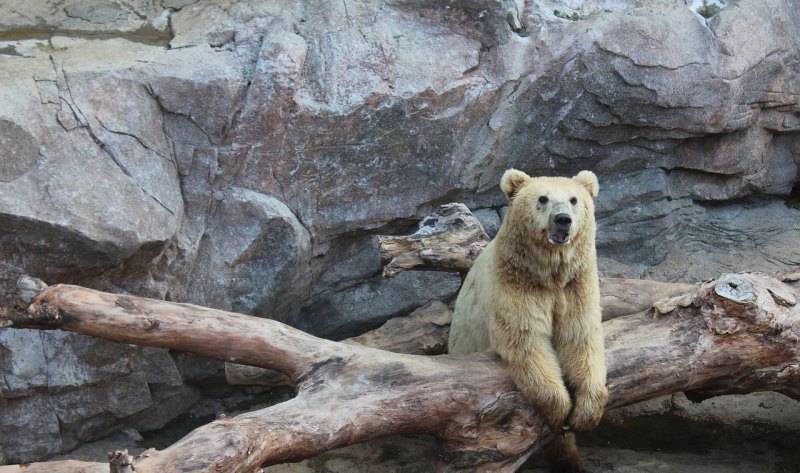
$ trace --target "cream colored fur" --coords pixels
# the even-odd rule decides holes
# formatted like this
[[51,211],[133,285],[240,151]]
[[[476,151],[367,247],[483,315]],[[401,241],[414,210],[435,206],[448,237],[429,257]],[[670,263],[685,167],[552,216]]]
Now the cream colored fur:
[[[501,188],[510,202],[509,211],[496,237],[476,260],[465,281],[457,300],[449,340],[450,354],[494,350],[499,354],[510,376],[555,432],[566,426],[580,430],[594,428],[600,420],[607,398],[606,379],[595,244],[594,198],[599,190],[596,175],[586,170],[572,178],[554,177],[532,177],[513,169],[506,172],[501,181]],[[553,471],[581,471],[573,435],[566,435],[553,442],[547,452]],[[572,221],[567,244],[556,244],[550,237],[557,231],[553,219],[556,214],[568,214]]]

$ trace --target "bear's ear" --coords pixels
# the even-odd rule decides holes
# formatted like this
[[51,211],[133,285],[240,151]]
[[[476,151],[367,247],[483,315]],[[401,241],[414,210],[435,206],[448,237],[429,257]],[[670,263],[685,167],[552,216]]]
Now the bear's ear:
[[576,181],[585,187],[591,196],[593,198],[597,196],[599,191],[599,184],[597,176],[593,172],[586,170],[580,172],[575,176],[572,179]]
[[500,183],[501,189],[507,198],[509,202],[512,202],[520,189],[530,178],[526,173],[515,169],[508,169],[503,175]]

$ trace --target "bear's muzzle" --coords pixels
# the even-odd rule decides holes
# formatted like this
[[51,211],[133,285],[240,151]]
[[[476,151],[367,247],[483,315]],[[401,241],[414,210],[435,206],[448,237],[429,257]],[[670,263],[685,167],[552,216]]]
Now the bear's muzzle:
[[564,245],[570,243],[570,238],[569,231],[571,227],[572,220],[569,214],[563,213],[559,213],[553,218],[551,227],[555,230],[548,233],[548,239],[551,244]]

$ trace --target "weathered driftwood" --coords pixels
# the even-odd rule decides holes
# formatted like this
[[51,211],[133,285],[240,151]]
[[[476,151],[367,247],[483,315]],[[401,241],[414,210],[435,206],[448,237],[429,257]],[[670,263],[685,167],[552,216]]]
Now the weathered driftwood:
[[[453,313],[442,301],[431,301],[414,311],[408,316],[392,318],[379,328],[353,338],[342,340],[341,343],[360,345],[400,353],[424,355],[436,355],[446,353],[449,328]],[[273,370],[240,364],[225,363],[226,378],[229,384],[236,385],[284,386],[292,384],[285,375]]]
[[[494,356],[487,354],[430,357],[401,354],[319,339],[277,322],[195,306],[99,292],[79,287],[58,285],[44,289],[30,306],[4,312],[13,327],[59,328],[120,342],[171,348],[282,371],[296,387],[297,397],[284,403],[236,417],[219,419],[194,431],[169,448],[132,460],[136,472],[255,472],[260,465],[299,460],[333,448],[399,432],[417,432],[438,435],[445,449],[440,471],[513,471],[552,434],[519,395]],[[774,389],[800,400],[800,310],[796,302],[800,294],[797,274],[779,278],[758,274],[730,274],[695,288],[692,292],[660,302],[653,309],[604,322],[611,408],[678,391],[689,391],[701,396]],[[37,471],[13,466],[1,468],[0,472]]]
[[501,439],[504,452],[500,464],[521,456],[546,430],[516,392],[492,355],[477,355],[468,358],[413,356],[322,340],[277,322],[200,307],[99,292],[78,287],[60,285],[46,288],[28,309],[7,311],[7,320],[16,327],[64,329],[120,342],[171,348],[283,371],[297,388],[297,397],[285,403],[233,418],[222,418],[198,429],[168,449],[134,461],[136,472],[240,472],[253,472],[262,464],[298,460],[326,450],[398,432],[426,432],[440,434],[448,442],[452,465],[443,468],[458,472],[459,467],[481,458],[492,464],[495,449],[486,450],[484,444],[495,445],[494,439]]
[[463,204],[451,203],[439,207],[431,214],[420,221],[418,230],[414,234],[407,236],[379,236],[382,261],[384,265],[383,273],[385,277],[391,277],[404,270],[419,269],[458,272],[465,276],[477,255],[483,250],[490,240],[480,223]]
[[[108,453],[109,463],[104,463],[69,460],[36,463],[6,466],[0,466],[0,473],[86,473],[134,473],[132,467],[136,457],[129,455],[127,450],[112,452]],[[149,450],[141,455],[142,458],[155,450]]]
[[688,293],[696,289],[697,285],[681,283],[670,283],[657,281],[615,278],[600,278],[601,303],[602,313],[604,321],[624,315],[628,315],[649,309],[656,301]]

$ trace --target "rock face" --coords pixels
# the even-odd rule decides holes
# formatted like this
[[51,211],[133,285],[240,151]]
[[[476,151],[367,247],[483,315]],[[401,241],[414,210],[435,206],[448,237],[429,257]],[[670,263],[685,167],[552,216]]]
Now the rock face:
[[[282,320],[322,336],[345,337],[435,299],[450,299],[459,286],[457,275],[409,274],[395,280],[381,280],[374,234],[404,231],[435,204],[462,200],[494,226],[504,204],[497,186],[501,173],[511,165],[532,174],[572,174],[588,168],[600,175],[598,248],[605,274],[693,281],[728,271],[778,271],[800,262],[800,189],[797,185],[800,159],[800,9],[793,0],[716,2],[713,10],[680,0],[624,1],[403,0],[326,2],[244,1],[227,4],[187,0],[135,1],[12,0],[0,3],[0,304],[6,301],[19,274],[233,310]],[[63,335],[0,331],[0,424],[0,460],[25,461],[41,458],[124,424],[149,428],[180,412],[199,395],[170,355]],[[91,393],[92,405],[80,403]]]

